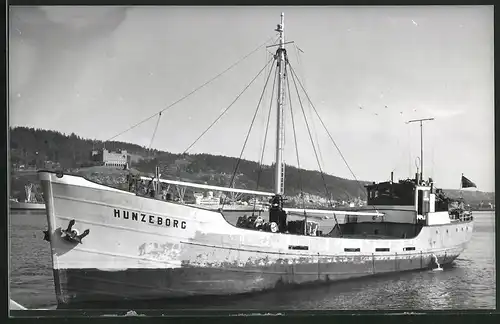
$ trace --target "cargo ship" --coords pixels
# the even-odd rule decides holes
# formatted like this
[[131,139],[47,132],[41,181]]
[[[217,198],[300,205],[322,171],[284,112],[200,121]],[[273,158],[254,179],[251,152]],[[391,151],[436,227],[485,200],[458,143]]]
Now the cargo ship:
[[[294,75],[286,53],[284,33],[284,14],[276,29],[278,36],[277,50],[273,58],[277,86],[276,143],[273,192],[214,186],[163,179],[158,172],[151,178],[141,178],[152,182],[152,190],[146,195],[129,190],[121,190],[93,182],[80,176],[43,170],[38,173],[46,202],[48,227],[45,238],[50,244],[56,296],[59,305],[69,306],[87,302],[151,300],[196,296],[232,295],[273,289],[282,286],[329,282],[387,273],[441,267],[450,263],[465,249],[473,234],[473,215],[465,212],[450,213],[446,199],[431,180],[424,180],[422,170],[412,179],[374,183],[366,186],[368,210],[350,210],[291,208],[286,207],[283,154],[284,138],[284,94],[289,77]],[[234,225],[228,221],[223,208],[213,210],[158,197],[161,184],[173,184],[198,189],[240,193],[268,199],[269,205],[265,213],[242,215]],[[329,223],[332,230],[322,230],[320,224]]]

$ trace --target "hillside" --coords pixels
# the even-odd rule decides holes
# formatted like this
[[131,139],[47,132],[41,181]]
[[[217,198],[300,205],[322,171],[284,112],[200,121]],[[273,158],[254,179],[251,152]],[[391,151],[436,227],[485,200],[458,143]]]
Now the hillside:
[[[89,162],[91,149],[104,147],[102,141],[84,139],[74,134],[67,135],[54,131],[22,127],[10,128],[11,162],[13,166],[18,167],[22,165],[26,168],[49,168],[43,162],[48,161],[57,162],[55,169],[67,170],[91,166]],[[152,173],[158,164],[164,177],[187,180],[221,186],[228,186],[238,158],[205,154],[183,155],[155,150],[149,150],[138,145],[121,142],[106,142],[106,148],[123,149],[136,157],[133,167],[143,173]],[[274,174],[273,166],[263,166],[259,177],[259,166],[257,162],[242,160],[238,168],[235,187],[251,189],[256,189],[259,181],[258,189],[272,191]],[[304,192],[314,195],[324,196],[325,192],[319,171],[301,170],[301,177],[298,169],[287,165],[285,185],[287,189],[286,194],[292,196],[300,193],[301,181]],[[354,197],[365,197],[363,185],[367,182],[360,183],[326,174],[326,181],[331,194],[336,199],[347,200]],[[141,161],[137,156],[143,157]]]
[[[113,176],[101,170],[91,170],[90,155],[92,149],[103,148],[103,141],[84,139],[74,134],[67,135],[54,131],[22,127],[10,128],[10,146],[11,163],[15,170],[22,165],[25,169],[50,168],[75,171],[79,169],[81,174],[94,179],[112,184],[118,184],[118,179],[112,180]],[[140,172],[147,173],[152,173],[156,165],[160,166],[162,177],[173,179],[178,179],[221,186],[229,186],[238,158],[206,154],[184,155],[155,150],[150,150],[135,144],[120,142],[107,142],[105,147],[113,149],[123,149],[134,156],[132,167]],[[258,190],[267,191],[273,191],[274,170],[272,165],[262,166],[260,173],[258,162],[242,160],[238,168],[235,184],[237,188],[257,189],[257,182],[259,183]],[[312,196],[325,197],[325,190],[319,171],[301,170],[291,166],[287,166],[285,184],[287,196],[295,196],[299,194],[302,186],[304,192]],[[328,188],[334,200],[348,200],[358,197],[365,199],[365,192],[363,186],[366,182],[358,182],[329,175],[324,175]],[[24,195],[24,183],[36,181],[35,175],[26,172],[17,172],[13,175],[11,191],[13,196],[23,199],[18,195]],[[471,205],[483,202],[494,202],[494,193],[472,192],[466,191],[463,196]],[[458,197],[458,191],[446,190],[453,197]],[[124,178],[124,172],[120,172],[118,178]],[[53,164],[45,164],[49,160]]]

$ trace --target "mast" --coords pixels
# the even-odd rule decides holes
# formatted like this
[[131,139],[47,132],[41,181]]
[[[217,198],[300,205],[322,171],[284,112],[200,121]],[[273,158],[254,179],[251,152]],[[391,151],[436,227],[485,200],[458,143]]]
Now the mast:
[[284,192],[284,169],[283,160],[284,138],[284,126],[283,122],[284,106],[284,97],[285,93],[284,89],[285,75],[285,55],[284,24],[284,13],[281,13],[281,21],[276,30],[279,34],[279,47],[277,51],[277,65],[279,73],[278,91],[277,100],[277,123],[275,169],[275,195],[282,195]]
[[406,123],[408,124],[414,122],[419,122],[420,124],[420,138],[421,142],[420,162],[420,181],[418,182],[422,182],[423,180],[423,122],[426,121],[430,121],[435,119],[433,118],[424,118],[426,119],[421,119],[411,120]]

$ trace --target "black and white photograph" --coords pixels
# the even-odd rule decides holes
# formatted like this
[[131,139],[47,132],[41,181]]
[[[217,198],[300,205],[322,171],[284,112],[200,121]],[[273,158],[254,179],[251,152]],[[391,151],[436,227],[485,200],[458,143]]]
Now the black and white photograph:
[[141,314],[141,310],[204,310],[269,312],[306,311],[381,311],[496,310],[495,227],[494,6],[442,6],[8,6],[8,95],[8,200],[9,294],[11,315],[31,311],[109,310]]

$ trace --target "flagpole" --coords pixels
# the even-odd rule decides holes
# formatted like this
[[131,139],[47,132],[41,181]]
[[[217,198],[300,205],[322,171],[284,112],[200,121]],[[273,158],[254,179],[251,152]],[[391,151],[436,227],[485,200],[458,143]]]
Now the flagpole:
[[462,191],[463,174],[462,172],[460,183],[460,198],[463,198]]

